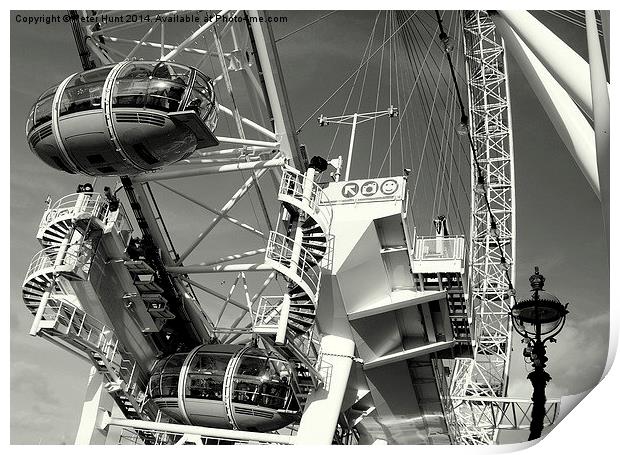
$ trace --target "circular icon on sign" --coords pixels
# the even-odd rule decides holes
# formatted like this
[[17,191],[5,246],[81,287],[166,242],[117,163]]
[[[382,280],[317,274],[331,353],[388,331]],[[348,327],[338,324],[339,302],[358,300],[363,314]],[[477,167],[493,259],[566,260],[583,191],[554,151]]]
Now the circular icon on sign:
[[398,190],[398,186],[399,186],[397,181],[393,179],[388,179],[383,182],[381,186],[381,191],[384,195],[388,195],[388,196],[393,194]]
[[377,182],[370,180],[372,181],[368,181],[363,184],[360,191],[363,196],[370,197],[377,193],[379,186]]
[[349,198],[353,197],[357,195],[359,191],[359,187],[358,184],[354,183],[346,183],[342,188],[341,192],[342,194],[345,198]]

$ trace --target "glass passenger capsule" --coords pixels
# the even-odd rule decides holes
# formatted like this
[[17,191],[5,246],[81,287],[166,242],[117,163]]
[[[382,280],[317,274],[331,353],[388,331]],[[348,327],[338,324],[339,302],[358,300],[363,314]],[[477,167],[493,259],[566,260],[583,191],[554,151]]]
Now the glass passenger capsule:
[[237,429],[251,431],[272,431],[284,427],[295,420],[299,410],[299,406],[290,382],[294,372],[292,366],[274,352],[268,353],[260,349],[238,345],[202,345],[187,353],[177,353],[158,361],[153,368],[149,382],[148,392],[150,397],[159,407],[162,413],[180,423],[217,428]]
[[212,80],[194,68],[166,62],[126,61],[116,65],[102,67],[72,75],[59,84],[45,91],[33,106],[26,122],[26,135],[31,150],[50,167],[67,172],[94,175],[130,175],[157,169],[185,158],[197,149],[216,145],[217,141],[212,132],[216,126],[218,109]]

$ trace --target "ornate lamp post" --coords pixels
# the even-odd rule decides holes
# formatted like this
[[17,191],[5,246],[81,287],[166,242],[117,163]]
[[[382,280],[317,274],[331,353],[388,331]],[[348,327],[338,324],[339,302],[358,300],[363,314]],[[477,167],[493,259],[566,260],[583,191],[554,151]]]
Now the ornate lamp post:
[[529,440],[540,438],[544,425],[545,408],[546,398],[545,393],[546,385],[551,379],[545,368],[547,360],[545,345],[546,341],[555,342],[555,337],[563,328],[566,318],[568,304],[564,305],[553,295],[543,290],[545,279],[543,275],[539,273],[539,267],[535,267],[535,272],[529,279],[531,286],[532,294],[530,298],[520,301],[513,306],[510,312],[516,331],[528,341],[528,346],[524,351],[524,356],[531,358],[534,369],[527,377],[531,382],[533,387],[532,403],[533,402]]

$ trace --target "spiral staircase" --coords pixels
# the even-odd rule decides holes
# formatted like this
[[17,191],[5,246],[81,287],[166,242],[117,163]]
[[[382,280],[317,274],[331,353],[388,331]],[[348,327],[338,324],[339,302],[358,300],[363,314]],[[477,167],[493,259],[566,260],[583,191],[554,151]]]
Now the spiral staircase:
[[285,234],[273,231],[270,234],[264,261],[287,280],[287,291],[284,296],[262,297],[254,313],[253,330],[262,336],[265,341],[296,366],[296,377],[293,385],[302,410],[307,396],[323,378],[315,368],[318,355],[313,330],[319,297],[322,268],[331,267],[330,242],[331,208],[321,189],[313,180],[317,169],[311,166],[305,174],[288,166],[284,168],[278,195],[278,199],[289,214]]
[[22,296],[27,308],[35,315],[46,290],[55,295],[64,295],[60,277],[70,281],[87,279],[90,262],[99,232],[105,227],[105,219],[107,212],[107,202],[97,193],[77,193],[65,196],[48,207],[41,220],[37,234],[37,238],[43,248],[32,259],[22,286]]
[[110,328],[84,311],[68,282],[88,279],[90,267],[101,236],[114,230],[122,237],[129,234],[122,227],[125,214],[121,207],[111,210],[107,199],[96,193],[76,193],[64,197],[47,207],[38,229],[37,238],[43,247],[32,259],[22,286],[22,297],[27,308],[35,317],[31,333],[50,339],[90,359],[95,367],[105,377],[105,387],[127,418],[153,420],[156,410],[151,403],[145,400],[146,385],[141,382],[138,364],[124,348]]

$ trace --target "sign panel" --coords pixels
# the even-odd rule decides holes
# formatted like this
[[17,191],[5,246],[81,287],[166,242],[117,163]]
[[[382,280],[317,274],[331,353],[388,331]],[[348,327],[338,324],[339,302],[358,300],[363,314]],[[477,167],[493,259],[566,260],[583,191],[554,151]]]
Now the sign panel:
[[338,182],[330,183],[323,191],[331,203],[354,203],[375,202],[387,200],[403,200],[405,195],[405,188],[406,180],[402,177],[390,177],[388,178],[382,178],[363,180],[356,180],[344,182]]

